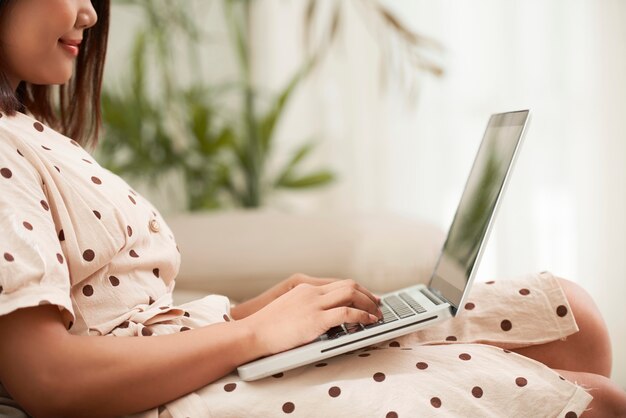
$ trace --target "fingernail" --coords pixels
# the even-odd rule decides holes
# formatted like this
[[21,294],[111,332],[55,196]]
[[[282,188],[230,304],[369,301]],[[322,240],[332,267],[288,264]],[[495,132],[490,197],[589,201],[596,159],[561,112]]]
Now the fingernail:
[[375,316],[376,315],[369,314],[370,319],[372,322],[376,322],[380,319]]

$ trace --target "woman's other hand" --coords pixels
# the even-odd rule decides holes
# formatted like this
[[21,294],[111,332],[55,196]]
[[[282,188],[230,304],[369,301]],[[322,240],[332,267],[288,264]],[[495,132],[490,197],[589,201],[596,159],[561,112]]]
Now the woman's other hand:
[[231,316],[235,319],[242,319],[256,312],[276,299],[301,284],[306,284],[314,286],[320,286],[332,283],[341,280],[334,278],[319,278],[300,273],[297,273],[282,281],[272,287],[261,294],[251,299],[237,305],[231,309]]
[[[255,333],[257,348],[266,355],[277,353],[310,342],[334,326],[344,323],[354,323],[371,324],[383,317],[378,307],[379,298],[353,280],[318,279],[308,283],[306,279],[298,284],[255,313],[243,319]],[[323,282],[317,280],[328,280]]]

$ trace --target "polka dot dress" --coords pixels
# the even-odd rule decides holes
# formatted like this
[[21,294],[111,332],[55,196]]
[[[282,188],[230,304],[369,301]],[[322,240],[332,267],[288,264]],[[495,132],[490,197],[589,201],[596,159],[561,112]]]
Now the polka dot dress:
[[[157,210],[123,180],[100,166],[80,145],[24,114],[8,117],[0,113],[0,306],[0,316],[20,308],[50,304],[57,306],[68,332],[78,335],[133,336],[141,338],[183,332],[213,323],[231,321],[228,298],[214,295],[174,307],[171,295],[181,259],[175,239]],[[343,416],[376,417],[455,416],[472,417],[533,416],[580,417],[592,396],[539,363],[509,351],[513,348],[559,340],[577,331],[575,320],[558,282],[548,273],[512,280],[498,280],[476,284],[461,316],[427,329],[390,341],[252,382],[242,382],[234,373],[163,406],[133,416],[146,418],[221,417]],[[0,383],[0,412],[15,404]]]

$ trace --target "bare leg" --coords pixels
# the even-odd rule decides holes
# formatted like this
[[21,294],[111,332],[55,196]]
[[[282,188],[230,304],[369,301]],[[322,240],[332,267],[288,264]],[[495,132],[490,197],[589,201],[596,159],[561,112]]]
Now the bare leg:
[[586,389],[588,393],[592,395],[593,399],[588,408],[582,416],[584,418],[594,418],[599,417],[603,418],[622,417],[626,417],[626,393],[608,378],[597,374],[581,372],[575,372],[564,370],[554,370],[568,380]]
[[564,341],[556,341],[544,344],[520,348],[513,351],[541,362],[552,368],[557,369],[584,372],[610,377],[612,361],[611,347],[607,329],[604,321],[595,303],[586,291],[576,284],[567,280],[558,278],[565,293],[580,331],[570,336]]

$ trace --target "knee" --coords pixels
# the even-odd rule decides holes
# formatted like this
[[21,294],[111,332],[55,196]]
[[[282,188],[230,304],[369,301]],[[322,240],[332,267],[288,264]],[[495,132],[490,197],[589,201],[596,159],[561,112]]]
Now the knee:
[[626,392],[613,382],[606,377],[591,373],[577,372],[562,370],[557,370],[557,372],[568,380],[579,385],[585,389],[593,398],[586,412],[581,415],[585,418],[587,417],[591,418],[600,417],[604,418],[613,417],[622,417],[626,416]]
[[611,344],[606,324],[597,306],[590,295],[579,285],[571,281],[561,278],[557,278],[565,294],[575,319],[579,328],[579,332],[569,337],[580,349],[581,360],[589,364],[590,371],[610,378],[612,362]]

